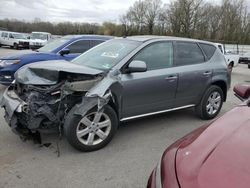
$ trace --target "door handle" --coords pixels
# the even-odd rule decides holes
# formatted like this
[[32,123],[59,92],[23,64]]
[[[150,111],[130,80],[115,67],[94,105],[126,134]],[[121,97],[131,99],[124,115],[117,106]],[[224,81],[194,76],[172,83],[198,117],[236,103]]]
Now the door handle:
[[170,75],[172,76],[168,76],[164,79],[166,80],[173,81],[177,79],[178,77],[175,75]]
[[211,71],[207,71],[203,73],[204,76],[208,76],[212,74],[212,72]]

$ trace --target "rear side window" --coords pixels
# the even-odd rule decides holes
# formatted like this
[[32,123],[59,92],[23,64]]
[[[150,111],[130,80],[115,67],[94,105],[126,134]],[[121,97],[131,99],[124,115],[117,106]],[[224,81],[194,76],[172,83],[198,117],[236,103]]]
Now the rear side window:
[[90,50],[90,41],[88,40],[80,40],[78,41],[77,41],[67,47],[70,51],[70,53],[82,53],[88,50],[89,48]]
[[173,49],[172,42],[159,42],[150,45],[141,50],[133,59],[134,60],[138,60],[143,61],[146,63],[148,70],[153,70],[167,68],[171,67],[173,63]]
[[197,64],[205,62],[205,58],[202,51],[199,46],[195,43],[189,42],[176,42],[176,47],[175,45],[176,53],[176,65],[179,66],[183,66],[188,65]]
[[200,46],[204,52],[208,59],[208,60],[211,59],[212,55],[213,56],[216,49],[216,47],[212,45],[207,44],[199,43]]
[[104,42],[105,41],[99,40],[93,40],[91,41],[90,42],[90,46],[91,48]]

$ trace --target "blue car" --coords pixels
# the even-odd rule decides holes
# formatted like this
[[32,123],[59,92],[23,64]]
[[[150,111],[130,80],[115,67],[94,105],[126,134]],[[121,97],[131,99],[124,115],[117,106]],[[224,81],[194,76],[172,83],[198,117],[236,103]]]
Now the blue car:
[[14,79],[14,73],[21,67],[28,64],[33,63],[40,61],[57,60],[63,59],[69,61],[80,55],[80,54],[101,43],[108,40],[114,38],[109,36],[91,35],[69,35],[58,39],[54,40],[50,42],[43,47],[35,51],[31,51],[14,54],[6,56],[0,58],[0,84],[9,85]]

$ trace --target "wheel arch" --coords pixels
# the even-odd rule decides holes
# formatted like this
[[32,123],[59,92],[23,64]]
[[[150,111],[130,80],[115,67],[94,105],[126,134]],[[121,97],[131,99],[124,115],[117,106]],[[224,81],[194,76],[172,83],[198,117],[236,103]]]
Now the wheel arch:
[[227,96],[227,85],[225,81],[221,80],[216,80],[218,81],[214,81],[210,84],[213,85],[215,85],[221,88],[223,92],[224,97],[223,101],[226,102]]
[[113,108],[117,115],[118,119],[122,118],[121,117],[121,98],[120,94],[119,94],[115,92],[111,91],[112,95],[110,101],[109,99],[108,105],[109,105]]

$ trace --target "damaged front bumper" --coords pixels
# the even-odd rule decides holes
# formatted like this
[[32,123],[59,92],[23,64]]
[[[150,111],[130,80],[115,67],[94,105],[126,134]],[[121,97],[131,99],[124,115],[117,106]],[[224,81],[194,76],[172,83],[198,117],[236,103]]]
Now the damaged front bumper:
[[0,105],[5,109],[5,118],[8,124],[10,124],[11,120],[13,116],[14,112],[18,112],[19,113],[23,112],[23,109],[26,104],[23,100],[21,100],[17,94],[15,92],[11,86],[5,90],[5,91],[2,97]]
[[11,86],[7,88],[3,94],[0,104],[5,110],[5,114],[4,117],[6,121],[11,128],[13,132],[20,135],[21,132],[19,128],[18,127],[17,117],[13,114],[18,113],[22,113],[26,105],[26,103],[21,99],[19,97],[14,91],[12,86]]

